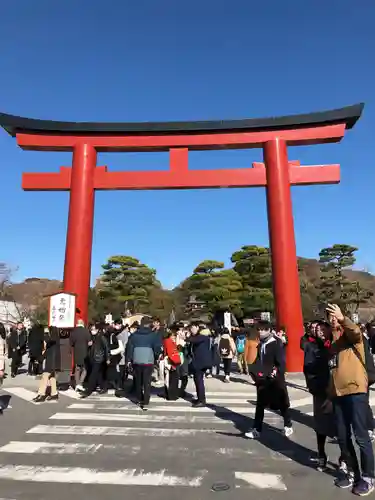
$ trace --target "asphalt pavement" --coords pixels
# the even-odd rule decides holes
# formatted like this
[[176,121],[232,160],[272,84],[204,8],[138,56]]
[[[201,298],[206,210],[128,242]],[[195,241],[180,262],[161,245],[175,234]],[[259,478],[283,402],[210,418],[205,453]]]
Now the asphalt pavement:
[[[317,496],[329,500],[349,493],[337,490],[333,485],[334,466],[338,456],[337,445],[330,443],[328,449],[332,464],[329,474],[317,472],[310,458],[315,450],[315,439],[312,427],[312,401],[305,389],[302,375],[292,375],[288,380],[295,432],[289,440],[282,435],[282,419],[271,411],[266,414],[264,430],[260,441],[252,441],[244,438],[244,432],[251,428],[255,407],[255,389],[244,376],[234,375],[230,384],[225,384],[219,379],[208,379],[206,383],[208,407],[201,409],[192,409],[190,401],[167,402],[158,396],[155,388],[149,411],[143,412],[127,398],[118,398],[112,393],[80,400],[72,389],[61,394],[59,403],[32,404],[38,382],[23,374],[14,379],[6,380],[1,393],[12,395],[11,406],[0,419],[0,499],[29,500],[63,500],[77,498],[84,500],[117,499],[122,496],[160,500],[166,497],[182,500],[196,500],[212,498],[248,500],[250,494],[260,500],[276,499],[301,500],[301,496]],[[187,389],[194,396],[193,384],[191,380]]]

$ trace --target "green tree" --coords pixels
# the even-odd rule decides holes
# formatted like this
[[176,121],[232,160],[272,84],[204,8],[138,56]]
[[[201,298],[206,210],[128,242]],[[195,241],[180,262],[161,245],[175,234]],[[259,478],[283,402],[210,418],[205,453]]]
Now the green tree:
[[134,312],[146,312],[150,302],[150,294],[152,289],[156,287],[160,288],[160,284],[156,279],[156,271],[146,265],[141,263],[138,259],[128,256],[112,256],[103,267],[104,272],[99,281],[98,287],[99,295],[107,304],[119,304],[122,313],[126,308]]
[[330,302],[337,303],[341,308],[347,312],[356,312],[360,306],[368,301],[373,294],[372,291],[362,287],[358,281],[351,281],[344,272],[349,269],[355,264],[357,248],[353,246],[345,244],[336,244],[331,247],[322,249],[319,255],[319,261],[321,264],[321,272],[319,290],[319,301],[325,303]]
[[175,304],[174,296],[172,291],[164,289],[161,287],[156,286],[151,289],[149,297],[149,301],[148,312],[151,316],[160,318],[162,322],[168,321],[171,314],[172,310],[174,310]]
[[309,273],[309,268],[311,265],[312,260],[310,259],[299,258],[298,263],[300,287],[303,316],[306,320],[309,320],[315,318],[317,313],[319,304],[317,282],[319,285],[319,264],[314,259],[314,264],[317,264],[318,271],[317,275],[318,279]]
[[351,313],[357,313],[361,305],[366,305],[374,294],[373,291],[362,286],[359,281],[349,281],[346,287],[344,298],[345,298],[346,302],[347,311]]
[[182,287],[186,290],[188,295],[194,295],[196,299],[205,303],[207,311],[212,315],[217,311],[228,310],[237,315],[241,315],[241,297],[242,285],[239,275],[232,269],[224,269],[224,263],[211,260],[207,260],[200,263],[194,270],[193,274],[183,283]]
[[240,250],[233,253],[230,259],[234,265],[234,270],[240,277],[243,289],[241,295],[241,300],[243,312],[245,316],[252,315],[258,312],[267,311],[272,312],[274,308],[274,304],[272,286],[272,269],[270,252],[268,248],[251,245],[243,246]]

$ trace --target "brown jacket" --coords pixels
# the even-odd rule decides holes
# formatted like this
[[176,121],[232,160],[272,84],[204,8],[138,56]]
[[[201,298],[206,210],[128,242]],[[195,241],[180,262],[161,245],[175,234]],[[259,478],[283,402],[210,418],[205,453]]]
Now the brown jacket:
[[255,362],[257,355],[257,348],[259,343],[259,339],[246,339],[245,346],[244,357],[247,365],[252,364]]
[[[331,351],[334,360],[337,354],[337,367],[331,369],[330,394],[333,396],[342,396],[360,393],[367,393],[368,387],[368,379],[365,367],[365,357],[363,339],[359,326],[355,324],[346,317],[341,325],[342,329],[333,332],[333,340]],[[353,349],[353,345],[361,355],[362,363],[358,358]]]

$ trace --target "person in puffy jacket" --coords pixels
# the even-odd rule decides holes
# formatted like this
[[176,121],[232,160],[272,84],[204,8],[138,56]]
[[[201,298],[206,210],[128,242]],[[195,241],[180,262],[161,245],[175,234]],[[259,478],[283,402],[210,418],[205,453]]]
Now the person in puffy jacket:
[[151,318],[146,316],[142,318],[140,328],[130,336],[127,348],[127,355],[130,363],[132,363],[135,383],[136,396],[141,409],[146,410],[149,404],[151,395],[151,386],[153,369],[156,361],[160,355],[162,347],[160,334],[152,330]]

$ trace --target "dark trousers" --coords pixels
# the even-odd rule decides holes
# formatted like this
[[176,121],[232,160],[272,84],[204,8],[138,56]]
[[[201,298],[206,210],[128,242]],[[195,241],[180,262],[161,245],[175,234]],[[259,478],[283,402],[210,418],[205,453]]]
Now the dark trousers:
[[183,395],[184,397],[188,383],[188,375],[183,375],[180,377],[181,383],[180,389],[181,395]]
[[197,369],[194,372],[194,380],[197,396],[197,400],[202,403],[206,403],[205,387],[204,383],[204,379],[206,370],[202,369],[201,370]]
[[232,363],[232,359],[224,358],[223,359],[223,367],[225,376],[230,376]]
[[87,393],[90,394],[95,391],[98,386],[102,389],[104,389],[104,380],[103,376],[104,364],[102,363],[97,363],[93,362],[91,365],[91,370],[88,381]]
[[[361,470],[364,477],[374,478],[374,456],[371,441],[368,432],[368,398],[366,393],[356,394],[338,397],[334,398],[333,403],[337,429],[337,434],[342,460],[346,462],[349,469],[354,472],[355,480],[358,480],[361,476]],[[360,467],[358,461],[352,438],[352,428],[355,439],[360,451],[361,469]]]
[[[257,402],[255,415],[254,422],[254,428],[259,432],[263,431],[262,430],[263,423],[264,419],[265,407],[261,404]],[[292,422],[290,413],[290,409],[287,407],[280,410],[280,413],[284,421],[284,427],[290,427],[292,426]]]
[[166,383],[165,387],[166,397],[167,400],[174,401],[178,399],[179,395],[179,378],[178,371],[176,370],[169,370],[166,379]]
[[107,366],[107,371],[106,375],[107,383],[108,386],[112,386],[112,388],[117,389],[119,388],[120,374],[118,370],[117,372],[117,365],[115,364],[111,364]]
[[12,352],[11,357],[11,374],[13,375],[17,375],[19,369],[22,363],[22,356],[19,349],[16,351]]
[[43,372],[43,363],[38,360],[37,358],[33,357],[30,356],[30,358],[28,368],[28,374],[31,375],[38,376],[36,375],[41,375]]
[[151,395],[151,386],[153,370],[153,365],[134,365],[135,388],[136,392],[136,396],[140,404],[147,405],[149,404]]
[[125,389],[125,385],[128,378],[128,370],[126,365],[120,365],[119,368],[120,372],[119,373],[119,385],[121,389]]
[[370,396],[370,392],[368,389],[367,396],[368,406],[367,419],[367,423],[368,427],[367,427],[369,431],[373,431],[374,429],[374,418],[372,409],[370,405],[369,396]]

